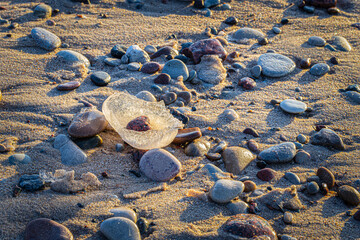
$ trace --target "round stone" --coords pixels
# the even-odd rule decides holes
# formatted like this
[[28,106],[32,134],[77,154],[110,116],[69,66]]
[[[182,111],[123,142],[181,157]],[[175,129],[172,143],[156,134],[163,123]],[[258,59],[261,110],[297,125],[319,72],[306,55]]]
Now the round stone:
[[61,46],[61,41],[59,37],[58,37],[54,34],[42,28],[38,27],[31,29],[31,35],[34,40],[39,47],[49,51],[51,51]]
[[291,161],[295,156],[296,152],[296,148],[294,143],[290,142],[286,142],[271,147],[260,152],[259,157],[261,159],[265,161],[265,162],[269,164],[276,163],[286,163]]
[[157,102],[157,101],[153,94],[148,91],[142,91],[137,94],[135,96],[140,99],[150,102]]
[[256,83],[254,79],[248,77],[244,77],[239,80],[238,85],[242,87],[247,90],[251,90],[255,88],[256,87]]
[[254,136],[254,137],[258,137],[260,136],[256,130],[253,128],[249,127],[245,129],[244,129],[243,133]]
[[285,212],[283,218],[284,222],[287,224],[291,224],[293,220],[293,216],[292,213],[288,212]]
[[152,74],[160,70],[161,69],[161,65],[159,63],[155,62],[148,62],[144,64],[141,68],[141,72],[149,74]]
[[34,9],[34,15],[39,18],[50,18],[52,14],[52,10],[51,6],[50,6],[46,4],[41,4],[37,5]]
[[127,66],[127,70],[132,71],[139,71],[140,67],[141,67],[139,63],[135,62],[130,62]]
[[338,190],[339,197],[347,204],[353,206],[357,206],[360,202],[360,194],[356,189],[352,187],[347,185],[342,185]]
[[212,188],[210,189],[209,194],[210,197],[214,202],[219,203],[227,203],[229,202],[243,192],[244,188],[244,184],[240,181],[231,180],[227,179],[221,179],[217,181],[216,181]]
[[165,73],[163,73],[159,74],[154,80],[154,83],[159,84],[168,84],[170,83],[171,79],[170,75]]
[[111,81],[111,77],[108,73],[101,71],[97,71],[93,73],[92,73],[90,77],[91,80],[95,85],[100,86],[105,86]]
[[75,116],[75,117],[68,128],[68,132],[70,136],[77,138],[81,138],[94,136],[98,134],[104,130],[108,124],[108,123],[103,113],[97,110],[93,109],[93,110],[86,111],[79,114]]
[[69,82],[63,83],[58,85],[56,88],[60,91],[69,91],[77,88],[82,84],[78,81],[71,81]]
[[247,145],[250,151],[257,153],[259,150],[259,146],[257,142],[255,140],[251,139],[247,142]]
[[264,168],[259,171],[258,172],[256,176],[261,180],[264,181],[270,181],[276,177],[276,171],[272,169],[268,168]]
[[21,164],[27,164],[31,163],[32,160],[31,159],[28,155],[24,154],[13,154],[15,155],[11,155],[8,159],[10,164],[14,165]]
[[264,38],[265,36],[263,33],[255,29],[245,27],[236,31],[233,35],[233,37],[235,41],[239,41],[247,39],[256,39]]
[[285,76],[289,74],[294,70],[296,65],[295,64],[291,59],[285,56],[279,54],[273,53],[266,53],[262,55],[259,58],[257,63],[262,67],[262,72],[265,76],[272,77],[280,77]]
[[312,181],[308,183],[307,186],[307,190],[309,194],[314,194],[318,193],[320,189],[318,184],[314,181]]
[[167,181],[175,177],[181,170],[181,164],[179,160],[174,156],[170,153],[163,149],[154,149],[147,152],[141,157],[139,165],[141,171],[149,178],[155,181]]
[[255,159],[255,156],[248,150],[244,148],[240,147],[232,146],[234,147],[229,147],[225,149],[222,153],[223,161],[224,161],[226,170],[231,173],[238,175]]
[[111,55],[115,58],[121,59],[125,54],[127,49],[128,48],[123,45],[118,44],[116,45],[112,48],[110,54],[111,52]]
[[225,223],[222,228],[225,233],[237,236],[237,239],[259,239],[276,240],[277,238],[276,233],[269,223],[263,218],[257,215],[253,214],[239,214],[229,218]]
[[334,36],[332,39],[332,44],[337,50],[342,51],[348,52],[351,51],[352,48],[350,44],[344,37],[338,36]]
[[311,59],[309,58],[303,58],[305,59],[301,59],[300,63],[300,67],[304,69],[306,69],[310,68],[311,64]]
[[280,103],[280,108],[284,111],[288,113],[295,114],[299,114],[305,112],[307,108],[307,105],[304,103],[300,101],[292,99],[286,99]]
[[118,152],[122,152],[124,149],[125,148],[123,144],[119,143],[118,142],[115,146],[116,151]]
[[290,183],[298,185],[301,183],[300,178],[294,173],[290,172],[286,172],[285,175],[285,177]]
[[280,34],[281,33],[281,29],[277,27],[273,27],[272,29],[275,34]]
[[169,92],[161,96],[160,100],[163,100],[166,106],[167,105],[168,105],[176,101],[177,97],[177,94],[173,92]]
[[333,187],[334,187],[335,183],[335,178],[332,172],[328,169],[324,167],[320,167],[317,171],[317,173],[316,175],[321,179],[319,180],[323,183],[326,183],[329,189]]
[[226,205],[227,209],[234,215],[243,213],[247,213],[249,207],[247,203],[243,201],[234,201],[236,202],[231,202]]
[[137,216],[135,212],[131,209],[124,207],[118,207],[120,208],[112,209],[111,208],[110,213],[113,213],[114,217],[121,217],[126,218],[134,222],[135,224],[137,221]]
[[178,59],[182,61],[183,62],[185,63],[183,64],[187,64],[189,60],[189,58],[184,55],[181,54],[176,56],[175,55],[174,59]]
[[189,74],[188,70],[186,66],[182,61],[177,59],[174,59],[167,62],[166,63],[163,68],[162,73],[165,73],[169,75],[172,79],[176,79],[180,76],[183,76],[183,79],[188,79],[189,75]]
[[135,62],[144,64],[145,63],[151,60],[148,54],[137,45],[132,45],[126,50],[126,54],[124,56],[126,55],[127,56],[130,63]]
[[65,61],[66,62],[71,64],[78,63],[84,64],[87,67],[91,66],[89,61],[86,57],[79,53],[71,50],[63,50],[59,52],[57,54],[58,58],[59,57]]
[[44,218],[40,218],[34,220],[27,224],[25,231],[25,235],[24,240],[55,240],[53,239],[60,240],[72,240],[74,239],[72,233],[63,225],[52,220]]
[[311,67],[310,72],[309,70],[310,74],[311,74],[315,76],[320,76],[324,75],[328,72],[330,71],[330,66],[328,64],[324,63],[318,63]]
[[204,156],[208,151],[210,147],[210,143],[202,139],[198,139],[200,140],[196,140],[185,147],[185,154],[188,156],[193,156],[195,157],[200,156]]
[[192,96],[190,92],[186,91],[181,91],[183,92],[178,92],[177,95],[177,100],[182,100],[186,106],[188,104],[192,101],[191,100]]
[[323,38],[317,36],[313,36],[308,39],[308,43],[313,46],[316,46],[321,47],[325,46],[326,42]]
[[258,78],[261,76],[262,68],[260,65],[257,65],[253,67],[252,66],[251,70],[250,70],[253,77]]
[[309,143],[307,142],[309,141],[308,137],[302,134],[299,134],[296,138],[298,142],[302,143],[303,144]]
[[250,192],[254,191],[257,187],[255,183],[254,182],[250,180],[247,180],[243,182],[244,184],[244,192]]
[[123,217],[114,217],[107,219],[101,223],[100,227],[100,231],[110,240],[141,240],[141,238],[139,230],[137,226],[133,221]]
[[104,63],[108,65],[113,67],[120,66],[122,64],[121,59],[115,58],[105,58],[104,61]]
[[236,112],[235,110],[231,109],[226,109],[223,113],[223,114],[229,121],[233,121],[239,118],[239,116]]
[[147,45],[144,49],[148,54],[153,54],[157,51],[156,47],[155,47],[151,45]]
[[299,150],[296,154],[295,156],[295,160],[294,161],[299,164],[303,164],[308,163],[311,159],[311,155],[307,152],[303,150]]

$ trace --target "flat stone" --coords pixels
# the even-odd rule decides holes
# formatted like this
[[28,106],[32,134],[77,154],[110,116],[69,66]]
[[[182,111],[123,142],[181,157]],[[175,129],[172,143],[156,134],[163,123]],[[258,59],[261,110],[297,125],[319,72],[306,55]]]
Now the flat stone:
[[327,128],[322,128],[320,131],[311,137],[311,144],[315,145],[319,145],[324,146],[330,148],[334,148],[340,150],[344,150],[345,148],[345,146],[340,136],[332,130]]
[[155,62],[148,62],[144,64],[141,68],[141,72],[149,74],[152,74],[160,70],[161,69],[161,65],[159,63]]
[[55,139],[54,143],[54,147],[60,150],[62,163],[66,165],[76,165],[81,164],[87,162],[87,155],[72,141],[65,135],[63,134],[59,134]]
[[166,106],[167,105],[168,105],[176,101],[177,97],[177,94],[173,92],[169,92],[165,94],[160,97],[160,101],[163,100]]
[[243,192],[244,188],[244,184],[240,181],[231,180],[225,179],[221,179],[217,181],[216,181],[212,188],[210,189],[209,194],[210,197],[214,202],[219,203],[227,203],[229,202]]
[[358,92],[353,91],[349,91],[345,93],[347,94],[346,95],[353,101],[358,104],[360,104],[360,93]]
[[52,7],[46,4],[41,4],[37,5],[34,9],[34,15],[39,18],[50,18],[52,14]]
[[141,238],[139,230],[136,224],[132,221],[127,218],[121,217],[113,217],[108,219],[107,219],[101,223],[100,227],[100,231],[110,240],[141,240]]
[[250,70],[253,77],[258,78],[261,76],[262,68],[260,65],[257,65],[253,67],[252,66],[251,70]]
[[70,136],[77,138],[82,138],[94,136],[98,134],[104,130],[108,124],[108,123],[103,113],[95,109],[89,109],[89,110],[81,112],[75,116],[70,125],[68,128],[68,132]]
[[44,218],[38,218],[28,223],[25,230],[25,235],[24,240],[72,240],[74,239],[72,233],[63,225],[52,220]]
[[229,147],[225,149],[222,153],[223,161],[224,161],[226,170],[231,173],[239,175],[247,166],[252,161],[255,159],[255,156],[248,150],[244,148],[233,146],[235,147]]
[[265,161],[265,162],[269,164],[278,163],[286,163],[292,161],[292,160],[295,156],[296,152],[296,148],[294,143],[290,142],[286,142],[271,147],[260,152],[259,157],[261,159]]
[[22,175],[19,180],[19,187],[27,191],[33,192],[39,190],[41,190],[45,188],[45,183],[44,181],[39,175],[35,174],[33,175]]
[[206,174],[209,175],[212,181],[217,181],[221,179],[227,178],[231,178],[230,177],[229,173],[224,172],[219,168],[214,165],[215,164],[209,163],[199,170],[201,171],[201,172]]
[[63,83],[58,85],[56,88],[60,91],[69,91],[77,88],[82,84],[78,81],[71,81],[69,82]]
[[322,76],[326,74],[326,73],[330,71],[330,66],[328,64],[324,63],[318,63],[311,67],[310,72],[309,70],[310,74],[311,74],[315,76]]
[[131,45],[126,51],[126,55],[129,59],[129,62],[136,62],[144,64],[145,63],[151,60],[148,54],[137,45]]
[[153,94],[148,91],[142,91],[138,93],[135,96],[140,99],[150,102],[157,102],[157,101]]
[[188,156],[192,156],[196,157],[199,156],[203,156],[208,152],[210,147],[210,143],[202,139],[197,139],[185,147],[185,154]]
[[191,102],[192,96],[192,94],[188,91],[180,91],[182,92],[178,92],[177,95],[178,100],[182,100],[183,101],[185,105],[187,105]]
[[57,53],[58,58],[59,57],[65,61],[66,62],[71,64],[75,64],[78,63],[83,64],[87,67],[91,66],[89,61],[86,57],[79,53],[71,50],[63,50]]
[[236,202],[231,202],[226,205],[227,208],[232,214],[233,215],[244,213],[247,213],[249,208],[248,204],[243,201],[234,201]]
[[144,49],[148,54],[152,54],[156,52],[157,51],[156,47],[155,47],[151,45],[147,45]]
[[201,61],[196,67],[197,74],[198,78],[204,82],[215,85],[220,83],[224,81],[227,75],[226,70],[223,65],[219,57],[215,55],[203,55],[201,59]]
[[277,27],[273,27],[272,29],[275,34],[280,34],[281,33],[281,29]]
[[351,51],[352,48],[350,44],[344,37],[338,36],[334,36],[332,39],[332,44],[337,50],[342,51],[348,52]]
[[338,190],[339,197],[347,204],[352,205],[350,206],[355,206],[359,205],[360,201],[360,194],[356,189],[352,187],[347,185],[342,185]]
[[180,129],[179,128],[177,136],[175,138],[172,143],[175,144],[183,144],[187,142],[190,142],[201,137],[202,135],[200,128],[196,127],[192,128]]
[[205,8],[209,8],[214,7],[220,4],[222,2],[219,0],[205,0],[204,2],[204,6]]
[[170,75],[166,73],[162,73],[160,74],[154,79],[154,83],[159,84],[163,84],[165,85],[170,83],[171,79]]
[[286,99],[280,103],[280,108],[284,111],[288,113],[295,114],[299,114],[305,112],[306,108],[307,110],[307,105],[304,103],[300,101],[292,99]]
[[308,43],[313,46],[316,46],[321,47],[325,46],[326,42],[323,38],[317,36],[313,36],[308,39]]
[[59,37],[58,37],[54,34],[50,32],[49,31],[39,27],[38,27],[31,29],[31,35],[34,40],[39,47],[49,51],[51,51],[61,46],[61,41]]
[[257,186],[256,186],[255,182],[254,182],[250,180],[247,180],[243,182],[245,187],[244,192],[251,192],[255,190],[256,190]]
[[183,78],[183,79],[187,79],[189,77],[189,73],[187,68],[185,64],[181,61],[177,59],[172,59],[165,64],[162,70],[162,73],[165,73],[169,75],[172,79],[176,79],[180,76],[184,77]]
[[80,138],[74,139],[74,143],[82,149],[84,150],[91,149],[101,146],[103,142],[102,138],[98,135],[95,135],[95,136],[87,138]]
[[322,183],[326,183],[327,186],[330,190],[335,184],[335,178],[332,172],[328,169],[324,167],[320,167],[317,171],[317,173],[316,175],[320,178],[320,182]]
[[251,90],[255,88],[256,87],[256,83],[255,80],[249,77],[244,77],[239,80],[238,85],[245,89],[246,90]]
[[294,62],[289,58],[280,54],[272,53],[266,53],[262,55],[259,58],[257,63],[262,67],[262,72],[265,76],[272,77],[281,77],[285,76],[289,74],[294,70],[296,66]]
[[202,61],[202,57],[205,55],[217,55],[223,61],[225,60],[227,56],[227,52],[226,51],[221,44],[219,40],[215,39],[204,39],[198,41],[194,43],[189,47],[190,55],[194,62],[197,64],[201,61]]
[[168,181],[176,176],[181,170],[181,164],[179,160],[174,156],[170,153],[163,149],[152,149],[143,155],[140,160],[139,166],[141,171],[149,178],[155,181]]
[[105,57],[104,62],[106,65],[114,67],[119,66],[122,64],[121,59],[115,58],[106,58]]
[[123,45],[119,44],[116,45],[112,48],[110,54],[111,52],[111,54],[114,58],[121,59],[126,53],[127,47]]
[[297,185],[301,184],[300,178],[294,173],[290,172],[286,172],[284,177],[291,183]]
[[114,217],[123,217],[129,219],[135,223],[137,222],[137,216],[134,210],[124,207],[120,207],[118,208],[112,209],[111,208],[110,213],[113,213]]
[[146,131],[151,130],[150,119],[146,116],[139,116],[127,123],[126,129],[142,132],[142,131]]
[[257,40],[265,37],[264,33],[261,32],[261,31],[254,29],[245,27],[238,30],[234,33],[232,37],[233,37],[235,41],[239,41],[247,39],[255,39]]
[[309,162],[311,159],[311,155],[307,152],[303,150],[299,150],[296,154],[295,156],[295,160],[294,161],[299,164],[304,164],[309,163]]
[[257,142],[255,140],[251,139],[247,142],[247,145],[250,151],[257,153],[259,150],[259,146]]
[[28,164],[32,162],[31,158],[28,155],[24,154],[15,154],[8,157],[8,159],[9,163],[13,165],[24,164]]

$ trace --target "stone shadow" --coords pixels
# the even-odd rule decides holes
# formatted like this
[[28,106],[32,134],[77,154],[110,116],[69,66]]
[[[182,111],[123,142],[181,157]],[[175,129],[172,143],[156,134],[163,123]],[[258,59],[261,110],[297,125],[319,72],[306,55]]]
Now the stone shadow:
[[294,120],[296,116],[295,115],[286,113],[281,110],[280,107],[275,107],[274,109],[270,111],[266,118],[267,125],[271,128],[278,127],[282,128],[292,123]]

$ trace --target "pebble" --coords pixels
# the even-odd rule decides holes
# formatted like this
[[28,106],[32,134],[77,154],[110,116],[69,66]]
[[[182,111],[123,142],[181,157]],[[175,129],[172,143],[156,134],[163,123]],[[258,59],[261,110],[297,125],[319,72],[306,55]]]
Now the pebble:
[[103,142],[102,138],[98,135],[95,135],[95,136],[87,138],[78,138],[73,140],[75,144],[79,147],[84,150],[91,149],[101,146]]
[[194,3],[194,7],[198,9],[200,9],[204,8],[204,0],[195,0]]
[[296,152],[296,148],[294,143],[290,142],[286,142],[271,147],[260,152],[259,157],[261,159],[265,161],[265,162],[269,164],[278,163],[286,163],[292,161],[292,160],[295,156]]
[[60,150],[62,163],[66,165],[76,165],[81,164],[87,162],[87,155],[72,141],[65,135],[63,134],[59,134],[55,139],[54,144],[54,148],[55,148]]
[[200,128],[196,127],[192,128],[180,129],[179,128],[177,136],[175,138],[172,143],[177,144],[183,144],[187,142],[190,142],[201,137],[202,135]]
[[206,158],[211,161],[217,161],[221,159],[221,154],[219,153],[209,153],[205,154]]
[[37,5],[34,9],[34,11],[33,13],[36,17],[41,18],[50,18],[52,14],[52,7],[46,4],[41,4]]
[[198,78],[204,82],[215,85],[220,83],[224,81],[227,75],[226,70],[223,66],[223,65],[219,57],[215,55],[206,55],[202,56],[201,61],[196,67],[197,75]]
[[112,48],[110,54],[111,52],[111,56],[115,57],[113,58],[121,59],[126,53],[127,47],[123,45],[119,44],[116,45]]
[[275,231],[267,221],[263,218],[257,215],[253,214],[238,214],[228,219],[223,226],[223,230],[226,234],[230,234],[236,236],[236,239],[259,239],[276,240],[277,236]]
[[273,27],[272,29],[275,34],[280,34],[281,33],[281,29],[277,27]]
[[244,184],[244,191],[245,193],[254,191],[257,187],[255,183],[254,182],[250,180],[247,180],[243,182]]
[[100,231],[110,240],[141,240],[141,238],[139,230],[136,224],[132,221],[127,218],[121,217],[113,217],[108,219],[107,219],[101,223],[100,227]]
[[69,91],[77,88],[82,84],[78,81],[71,81],[69,82],[63,83],[58,85],[56,88],[60,91]]
[[255,156],[248,150],[244,148],[240,147],[232,146],[234,147],[229,147],[225,149],[222,153],[222,157],[225,164],[225,167],[228,172],[238,175],[255,159]]
[[143,64],[151,60],[148,54],[137,45],[132,45],[127,49],[125,54],[128,58],[130,63],[135,62]]
[[285,178],[291,183],[297,185],[301,184],[300,178],[294,173],[290,172],[286,172],[285,174]]
[[254,79],[248,77],[244,77],[239,80],[238,85],[242,87],[247,90],[251,90],[255,88],[256,87],[256,83]]
[[202,172],[210,176],[212,181],[218,181],[220,179],[229,178],[229,174],[224,172],[219,168],[214,165],[215,164],[209,163],[208,163],[201,169],[201,173]]
[[285,212],[283,218],[284,222],[287,224],[292,224],[293,220],[293,214],[289,212]]
[[211,10],[209,9],[205,9],[205,15],[204,13],[205,17],[210,17],[212,14]]
[[256,165],[259,169],[262,169],[266,168],[268,164],[264,161],[260,160],[262,161],[258,161],[257,160]]
[[170,83],[171,79],[170,75],[166,73],[162,73],[160,74],[154,79],[154,83],[159,84],[163,84],[165,85]]
[[153,59],[157,58],[163,55],[165,55],[167,59],[172,59],[179,54],[179,52],[173,48],[169,46],[165,46],[165,47],[160,48],[158,51],[153,54],[152,54],[150,58]]
[[21,154],[14,154],[8,157],[8,159],[9,163],[13,165],[24,164],[28,164],[32,162],[31,158],[28,155],[20,153]]
[[70,136],[77,138],[82,138],[94,136],[98,134],[104,130],[107,127],[108,123],[103,113],[95,109],[88,109],[88,110],[81,112],[75,116],[68,128],[68,132]]
[[189,58],[184,55],[181,54],[176,56],[175,55],[174,59],[178,59],[182,61],[183,62],[185,63],[183,64],[187,64],[189,60]]
[[155,47],[151,45],[147,45],[144,49],[148,54],[151,54],[149,55],[156,53],[154,52],[158,52],[157,51],[156,47]]
[[125,148],[123,144],[119,143],[118,142],[115,146],[116,151],[118,152],[122,152],[124,149]]
[[288,113],[295,114],[299,114],[305,112],[307,108],[307,105],[304,103],[300,101],[292,99],[286,99],[280,103],[280,108],[284,111]]
[[140,99],[150,102],[157,102],[157,101],[154,95],[148,91],[142,91],[138,93],[135,96]]
[[105,58],[104,61],[105,64],[113,67],[120,66],[122,64],[121,59],[115,58]]
[[320,189],[318,184],[314,181],[312,181],[307,184],[307,189],[308,193],[312,195],[318,193]]
[[188,156],[195,156],[193,157],[203,156],[207,153],[210,147],[210,143],[202,139],[198,139],[186,146],[185,150],[185,154]]
[[230,211],[232,215],[235,215],[243,213],[247,213],[248,211],[249,206],[246,202],[242,201],[234,201],[236,202],[231,202],[226,205],[226,208]]
[[308,137],[302,134],[299,134],[296,138],[297,141],[303,144],[309,143],[307,142],[309,141]]
[[360,193],[354,188],[348,185],[342,185],[338,190],[339,197],[347,204],[353,206],[357,206],[360,202]]
[[267,45],[269,42],[267,38],[265,37],[263,38],[259,38],[258,41],[259,45]]
[[141,72],[149,74],[152,74],[160,70],[161,69],[161,65],[159,63],[155,62],[148,62],[144,64],[141,68]]
[[120,58],[122,64],[128,64],[129,62],[129,58],[126,54],[122,56],[121,59]]
[[41,190],[45,188],[45,183],[43,179],[37,174],[33,174],[35,175],[22,175],[19,180],[19,187],[27,191],[33,192],[39,190]]
[[268,168],[264,168],[259,171],[258,172],[256,176],[261,180],[264,181],[270,181],[276,177],[276,171],[272,169]]
[[[280,239],[281,240],[297,240],[297,239],[288,235],[282,235]],[[306,5],[304,8],[307,7]]]
[[107,84],[111,81],[111,77],[108,73],[101,71],[96,71],[91,74],[90,78],[93,83],[98,86],[104,86],[109,85]]
[[139,63],[135,62],[130,62],[127,66],[127,70],[132,71],[139,71],[141,67]]
[[250,128],[246,128],[243,132],[243,133],[251,135],[255,137],[259,137],[260,136],[257,131],[253,128],[249,127]]
[[250,71],[253,77],[258,78],[261,76],[262,68],[260,65],[255,65],[257,66],[252,67]]
[[262,72],[265,76],[272,77],[280,77],[285,76],[289,74],[294,70],[296,66],[294,62],[289,58],[283,55],[274,53],[265,53],[259,57],[257,64],[261,66],[262,68]]
[[184,77],[183,78],[183,79],[187,79],[189,76],[188,68],[186,66],[182,61],[177,59],[172,59],[174,60],[167,61],[162,70],[162,73],[165,73],[169,75],[172,79],[176,79],[180,76]]
[[303,10],[308,13],[314,13],[315,11],[315,7],[311,6],[304,6]]
[[134,222],[135,224],[137,221],[137,216],[135,212],[131,209],[124,207],[118,207],[120,208],[111,209],[110,212],[111,213],[115,216],[113,217],[121,217],[126,218]]
[[287,18],[282,18],[280,22],[280,23],[284,25],[289,23],[289,19]]
[[252,139],[248,141],[247,144],[248,147],[250,151],[257,153],[259,150],[259,146],[257,142],[254,140]]
[[228,17],[227,19],[225,19],[224,23],[230,25],[236,25],[238,23],[238,19],[235,17],[233,16]]
[[173,92],[169,92],[161,96],[160,100],[163,100],[166,106],[167,105],[168,105],[176,101],[177,97],[177,94]]
[[229,121],[233,121],[238,119],[239,117],[239,116],[236,112],[235,110],[231,109],[227,109],[225,110],[224,110],[223,114],[227,120],[228,119]]
[[177,98],[178,100],[182,100],[183,101],[185,105],[187,105],[191,102],[192,96],[190,92],[186,91],[182,91],[177,93]]
[[334,148],[338,150],[345,150],[345,146],[340,136],[332,130],[327,128],[322,128],[321,130],[311,137],[311,144],[315,145],[319,145],[324,146],[330,148]]
[[330,7],[332,8],[328,8],[327,11],[330,15],[336,15],[340,13],[340,9],[336,7]]
[[314,175],[311,175],[313,176],[309,176],[307,179],[307,182],[312,182],[313,181],[319,184],[320,184],[320,179],[318,176]]
[[307,152],[303,150],[299,150],[296,154],[295,156],[295,160],[294,161],[299,164],[304,164],[309,163],[309,162],[311,159],[311,155]]
[[321,183],[325,183],[330,190],[335,184],[335,178],[332,172],[328,169],[324,167],[320,167],[317,171],[316,175],[320,178]]
[[38,46],[39,47],[49,51],[51,51],[61,46],[61,41],[59,37],[45,29],[38,27],[36,27],[31,30],[31,35],[32,37],[35,41]]
[[308,43],[313,46],[316,46],[321,47],[325,46],[326,42],[323,38],[317,36],[313,36],[308,39]]
[[352,91],[348,91],[346,94],[351,100],[358,104],[360,104],[360,93],[358,92]]
[[216,181],[212,188],[210,189],[209,194],[210,197],[214,202],[219,203],[227,203],[238,196],[239,194],[243,192],[244,188],[244,184],[240,181],[225,179],[221,179],[217,181]]
[[181,170],[181,163],[177,158],[167,151],[163,149],[153,149],[148,151],[141,157],[139,165],[140,170],[150,179],[156,181],[162,181],[160,182],[168,181],[178,175]]
[[143,217],[140,217],[137,221],[136,223],[139,229],[141,235],[146,235],[149,230],[149,225],[150,225],[147,219]]
[[310,74],[311,74],[315,76],[320,76],[324,75],[330,71],[330,66],[328,64],[324,63],[318,63],[311,67],[310,72],[309,70]]
[[150,119],[146,116],[139,116],[127,123],[126,129],[142,132],[140,131],[146,131],[151,130]]
[[340,60],[336,57],[334,56],[330,58],[330,63],[335,64],[333,65],[338,65],[340,62]]
[[[197,64],[201,61],[203,56],[206,55],[217,55],[220,59],[225,60],[227,56],[227,52],[226,51],[221,44],[219,40],[215,39],[204,39],[196,42],[192,44],[189,48],[190,54],[195,64]],[[184,79],[186,79],[185,76]]]
[[255,39],[257,40],[261,38],[264,38],[265,36],[262,32],[255,29],[245,27],[236,31],[232,36],[235,41],[239,42],[243,41],[247,39]]
[[40,218],[33,220],[27,224],[25,231],[25,235],[24,240],[72,240],[74,239],[72,234],[68,228],[61,224],[54,221],[50,219],[44,218]]
[[360,209],[358,210],[357,211],[353,216],[355,220],[360,221]]
[[300,63],[300,67],[304,69],[306,69],[310,68],[311,64],[311,59],[309,58],[305,58],[301,59]]
[[337,50],[342,51],[348,52],[351,51],[352,48],[350,44],[344,37],[338,36],[334,36],[332,39],[332,44]]
[[218,153],[220,153],[224,151],[227,147],[227,143],[224,141],[219,141],[221,142],[217,142],[219,143],[213,148],[211,152]]
[[89,61],[86,57],[79,53],[71,50],[63,50],[59,52],[58,51],[57,56],[61,58],[66,62],[71,63],[69,64],[79,63],[83,64],[87,67],[91,66]]

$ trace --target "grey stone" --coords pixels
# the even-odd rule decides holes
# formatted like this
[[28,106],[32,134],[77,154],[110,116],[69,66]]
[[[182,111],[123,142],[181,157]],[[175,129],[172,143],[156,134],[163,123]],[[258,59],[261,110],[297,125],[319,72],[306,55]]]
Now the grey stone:
[[320,47],[325,46],[326,42],[323,38],[317,36],[313,36],[308,39],[308,43],[311,45]]
[[111,211],[109,212],[114,214],[114,217],[122,217],[127,218],[136,223],[137,219],[137,216],[135,212],[131,209],[124,207],[120,207],[118,208],[109,210]]
[[301,183],[300,178],[294,173],[290,172],[286,172],[285,175],[285,177],[290,183],[298,185]]
[[299,134],[296,138],[298,142],[303,143],[301,144],[305,144],[309,141],[308,137],[302,134]]
[[222,153],[223,161],[224,161],[226,170],[231,173],[239,175],[247,166],[249,163],[255,159],[255,156],[247,149],[241,147],[237,147],[235,146],[233,147],[229,147],[225,149]]
[[354,188],[348,185],[342,185],[338,190],[339,197],[347,204],[352,206],[356,206],[359,205],[360,201],[360,193]]
[[62,163],[66,165],[76,165],[81,164],[87,162],[87,155],[73,142],[65,135],[64,134],[60,134],[55,138],[54,145],[55,148],[60,150]]
[[317,133],[311,137],[311,144],[315,145],[319,145],[323,146],[330,147],[340,150],[344,150],[345,148],[344,144],[342,140],[339,135],[332,130],[327,128],[323,128]]
[[14,165],[21,164],[27,164],[31,163],[32,160],[31,159],[28,155],[24,154],[13,154],[15,155],[11,155],[8,159],[10,164]]
[[61,46],[61,41],[59,37],[58,37],[54,34],[50,32],[49,31],[39,27],[38,27],[31,29],[31,35],[34,40],[39,47],[49,51],[51,51]]
[[210,143],[203,139],[199,139],[195,140],[191,143],[185,148],[185,154],[188,156],[195,156],[195,157],[199,156],[203,156],[207,153],[210,148]]
[[79,63],[83,64],[87,67],[91,66],[89,61],[86,57],[79,53],[71,50],[63,50],[59,52],[58,51],[57,56],[61,58],[66,62],[72,64]]
[[345,93],[347,94],[346,95],[353,101],[358,104],[360,104],[360,93],[358,92],[353,91],[349,91]]
[[307,109],[307,105],[304,103],[303,102],[292,99],[286,99],[280,103],[280,108],[284,111],[288,113],[295,114],[303,113]]
[[236,41],[248,39],[255,39],[257,40],[265,37],[265,35],[261,32],[255,29],[245,27],[236,31],[233,35],[234,40]]
[[139,230],[136,224],[132,221],[127,218],[121,217],[115,217],[107,219],[101,223],[100,227],[100,231],[110,240],[141,240],[141,238]]
[[307,190],[309,194],[315,194],[319,192],[319,185],[316,183],[318,182],[312,181],[308,183],[307,186]]
[[352,48],[350,44],[344,37],[338,36],[334,36],[332,39],[332,45],[338,50],[347,52],[351,51]]
[[125,54],[128,58],[130,63],[132,62],[136,62],[144,64],[145,63],[151,60],[148,54],[137,45],[132,45],[126,50],[126,54]]
[[292,213],[288,212],[285,212],[283,218],[284,222],[287,224],[291,224],[293,220],[293,216]]
[[221,170],[221,169],[210,163],[208,163],[201,169],[201,173],[202,172],[210,176],[211,178],[211,180],[216,181],[220,179],[228,178],[230,177],[229,174],[226,173]]
[[117,143],[115,146],[116,151],[119,152],[123,151],[124,149],[124,145],[120,143]]
[[139,71],[140,67],[141,67],[139,63],[135,62],[130,62],[127,66],[127,70],[132,71]]
[[227,203],[229,202],[243,192],[244,188],[244,184],[240,181],[231,180],[227,179],[221,179],[217,181],[216,181],[212,188],[210,189],[209,194],[210,198],[215,202],[220,203]]
[[266,53],[262,55],[261,55],[258,60],[258,66],[259,64],[262,68],[262,72],[265,76],[272,77],[280,77],[285,76],[289,74],[294,70],[296,66],[294,62],[289,58],[280,54],[272,53]]
[[319,76],[325,75],[326,73],[330,71],[330,66],[328,64],[324,63],[318,63],[311,67],[310,71],[309,71],[312,75]]
[[275,34],[280,34],[281,33],[281,29],[277,27],[273,27],[272,29]]
[[261,76],[262,68],[260,65],[257,65],[253,67],[252,66],[251,70],[250,70],[253,77],[258,78]]
[[247,213],[249,208],[248,204],[243,201],[234,201],[236,202],[231,202],[226,205],[227,209],[234,215],[236,215],[242,213]]
[[166,73],[169,74],[172,79],[176,79],[180,76],[183,76],[183,79],[187,79],[189,78],[189,74],[188,69],[184,63],[180,60],[176,59],[174,59],[167,62],[166,63],[163,68],[162,73]]
[[90,76],[91,81],[96,85],[99,86],[104,86],[108,85],[108,84],[111,80],[111,76],[107,73],[103,71],[94,71]]
[[43,218],[39,218],[34,220],[27,224],[25,231],[25,235],[24,240],[72,240],[74,239],[72,233],[70,232],[68,228],[61,224],[49,219]]
[[50,6],[46,4],[41,4],[37,5],[34,9],[34,15],[38,17],[39,18],[50,18],[52,14],[52,10],[51,6]]
[[307,152],[303,150],[299,150],[296,154],[295,156],[295,160],[294,161],[299,164],[303,164],[308,163],[311,159],[311,155]]
[[114,67],[118,66],[122,64],[121,59],[115,58],[105,58],[104,61],[104,63],[110,66]]
[[33,174],[35,175],[22,175],[19,180],[19,187],[28,191],[33,192],[39,190],[44,189],[45,185],[45,183],[43,179],[37,174]]
[[142,91],[138,93],[135,96],[140,99],[150,102],[155,102],[157,101],[153,94],[148,91]]
[[294,143],[290,142],[286,142],[274,146],[264,150],[259,154],[260,159],[264,160],[267,163],[286,163],[291,161],[295,156],[296,152],[296,148]]
[[234,111],[236,110],[230,109],[226,109],[223,113],[223,114],[229,121],[233,121],[239,118],[239,115]]
[[156,52],[157,52],[157,50],[154,46],[150,45],[147,45],[144,49],[148,54],[152,54]]
[[108,123],[103,113],[93,108],[88,108],[90,109],[85,109],[76,115],[72,121],[68,128],[68,133],[73,137],[78,138],[82,138],[91,137],[96,135],[103,131],[107,127]]
[[220,4],[222,2],[219,0],[205,0],[204,2],[204,6],[205,8],[209,8],[214,7]]

